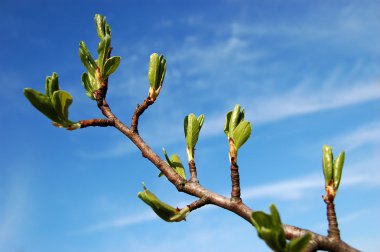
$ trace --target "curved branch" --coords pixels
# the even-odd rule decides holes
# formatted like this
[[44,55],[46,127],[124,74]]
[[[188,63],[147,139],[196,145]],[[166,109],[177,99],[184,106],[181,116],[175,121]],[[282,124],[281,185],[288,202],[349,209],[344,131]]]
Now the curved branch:
[[[176,186],[177,190],[199,198],[200,200],[195,205],[203,206],[203,202],[215,205],[230,211],[244,219],[251,224],[251,216],[253,212],[243,201],[235,202],[228,198],[208,190],[203,187],[198,183],[190,181],[186,181],[155,153],[145,142],[136,131],[133,131],[120,121],[111,111],[106,101],[102,98],[102,102],[98,102],[98,105],[104,115],[108,118],[114,120],[114,127],[116,128],[133,142],[141,152],[142,156],[146,158],[163,173],[172,184]],[[292,239],[300,237],[308,233],[312,234],[312,237],[308,251],[315,251],[316,249],[337,252],[355,252],[359,251],[342,241],[326,237],[310,231],[308,230],[288,225],[283,225],[285,233],[287,239]]]

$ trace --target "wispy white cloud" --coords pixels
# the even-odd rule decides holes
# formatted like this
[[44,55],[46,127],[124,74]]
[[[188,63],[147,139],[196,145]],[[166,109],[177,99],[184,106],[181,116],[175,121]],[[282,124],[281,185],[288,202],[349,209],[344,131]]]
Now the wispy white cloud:
[[313,113],[325,110],[339,108],[379,99],[380,97],[380,83],[358,83],[351,86],[336,85],[335,87],[331,87],[319,89],[301,86],[298,86],[294,89],[284,93],[271,95],[267,97],[260,97],[248,108],[257,111],[253,113],[253,117],[257,123],[266,123],[290,117]]
[[380,121],[376,121],[376,122],[365,125],[358,128],[342,136],[339,136],[339,138],[334,139],[335,145],[341,149],[343,149],[343,148],[347,151],[352,151],[364,145],[371,144],[375,144],[380,145]]
[[79,231],[74,232],[71,234],[80,234],[99,231],[105,230],[107,229],[118,228],[150,221],[155,220],[158,218],[154,213],[153,211],[144,211],[146,212],[141,213],[131,216],[125,216],[106,221],[91,225]]

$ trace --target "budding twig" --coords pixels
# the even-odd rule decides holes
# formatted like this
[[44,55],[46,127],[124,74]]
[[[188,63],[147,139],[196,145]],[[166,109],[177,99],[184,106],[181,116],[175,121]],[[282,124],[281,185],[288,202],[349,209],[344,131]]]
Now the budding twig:
[[231,173],[231,180],[232,184],[231,195],[231,201],[236,202],[240,202],[242,201],[241,197],[240,186],[240,178],[239,173],[238,166],[233,157],[231,160],[231,167],[230,165]]
[[153,100],[148,96],[141,105],[137,105],[137,106],[132,118],[131,127],[130,127],[133,133],[134,132],[138,133],[138,124],[139,118],[148,107],[154,103],[154,100]]
[[188,162],[190,174],[190,180],[189,180],[190,182],[199,183],[199,181],[197,177],[197,173],[196,166],[194,160],[192,160]]

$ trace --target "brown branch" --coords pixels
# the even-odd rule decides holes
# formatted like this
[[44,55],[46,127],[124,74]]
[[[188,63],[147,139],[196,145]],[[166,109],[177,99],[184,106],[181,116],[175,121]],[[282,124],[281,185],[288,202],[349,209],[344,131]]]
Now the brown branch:
[[153,100],[148,96],[141,105],[137,105],[137,106],[132,118],[131,127],[132,132],[134,132],[138,133],[138,122],[139,118],[144,111],[151,105],[154,103],[154,100]]
[[328,229],[328,237],[334,239],[340,240],[340,231],[338,225],[337,218],[335,210],[335,206],[333,202],[326,202],[327,207],[327,211]]
[[204,198],[200,198],[200,199],[193,202],[189,205],[186,206],[191,210],[189,211],[192,211],[202,207],[207,204],[209,204],[209,200],[207,198],[203,197]]
[[199,183],[199,181],[197,177],[197,172],[195,162],[196,161],[192,160],[189,162],[188,163],[190,174],[190,179],[189,181],[197,183]]
[[306,235],[307,233],[311,234],[312,238],[306,251],[309,252],[319,250],[331,251],[342,252],[358,252],[360,251],[352,247],[346,243],[340,240],[338,240],[317,234],[308,230],[284,224],[283,226],[286,236],[286,238],[290,240],[296,238]]
[[231,168],[231,180],[232,184],[231,195],[231,200],[234,202],[239,202],[243,201],[241,199],[240,184],[240,180],[238,166],[234,159],[235,158],[232,158],[231,163],[230,170]]
[[94,126],[103,127],[114,126],[114,121],[111,117],[111,119],[106,118],[104,119],[98,119],[80,120],[79,123],[81,124],[81,128],[85,128],[87,127]]
[[[254,211],[246,205],[241,200],[236,202],[228,198],[206,189],[199,184],[189,181],[187,182],[154,152],[143,140],[136,131],[133,131],[114,116],[105,100],[98,104],[103,114],[109,119],[114,118],[115,127],[133,142],[138,149],[140,149],[142,156],[146,158],[163,173],[172,184],[176,186],[177,190],[199,198],[200,200],[194,202],[194,206],[201,206],[205,200],[208,204],[212,204],[218,206],[234,213],[242,218],[251,224],[251,216]],[[335,252],[356,252],[360,251],[340,240],[334,239],[311,232],[311,231],[288,225],[283,225],[285,233],[287,239],[292,239],[300,237],[308,233],[312,234],[312,237],[308,251],[323,250]]]

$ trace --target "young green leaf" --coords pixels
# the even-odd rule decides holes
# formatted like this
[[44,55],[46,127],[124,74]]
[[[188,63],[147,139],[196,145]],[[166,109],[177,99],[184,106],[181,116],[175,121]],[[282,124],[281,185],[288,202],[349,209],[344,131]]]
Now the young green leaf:
[[161,87],[163,83],[166,72],[166,60],[163,55],[158,56],[158,53],[154,53],[150,56],[150,60],[148,73],[148,77],[150,84],[150,89],[149,93],[152,99],[154,99],[157,97]]
[[233,111],[229,111],[226,115],[224,130],[225,133],[228,138],[229,136],[230,128],[230,124],[232,112]]
[[168,222],[178,222],[184,220],[190,211],[188,207],[183,208],[185,209],[180,210],[169,205],[165,203],[158,199],[156,195],[155,195],[150,191],[143,184],[144,191],[142,191],[138,193],[138,197],[144,202],[151,207],[152,210],[162,219]]
[[186,141],[188,148],[193,149],[195,146],[198,139],[200,127],[199,128],[199,123],[195,115],[194,114],[190,114],[184,118],[184,130]]
[[324,145],[322,149],[322,159],[323,171],[325,179],[325,182],[326,186],[328,185],[333,178],[333,157],[332,150],[331,146],[325,145]]
[[338,190],[341,179],[342,172],[344,164],[345,157],[345,153],[344,151],[339,154],[339,156],[334,160],[333,169],[334,189],[337,191]]
[[94,92],[92,85],[90,81],[89,75],[87,73],[83,73],[82,76],[82,84],[84,87],[86,91],[86,95],[90,98],[94,100],[95,99],[93,95],[93,90]]
[[240,122],[241,121],[244,119],[244,108],[242,111],[240,104],[236,104],[233,111],[232,112],[230,120],[230,124],[229,126],[230,132],[234,130]]
[[186,179],[186,175],[184,167],[181,161],[179,156],[176,154],[172,154],[170,158],[171,164],[172,164],[172,168],[184,179]]
[[55,91],[59,90],[58,77],[57,73],[54,72],[52,75],[53,76],[47,76],[45,82],[45,91],[47,96],[50,97],[52,96]]
[[101,39],[105,36],[106,32],[105,31],[105,17],[101,16],[103,15],[97,14],[96,14],[94,19],[95,21],[96,26],[97,30],[98,37]]
[[25,96],[33,106],[51,120],[53,121],[57,121],[59,120],[49,97],[33,89],[29,88],[25,88],[24,90],[24,94]]
[[307,246],[310,239],[311,239],[311,235],[309,234],[307,234],[301,237],[290,240],[290,241],[287,245],[287,252],[300,252],[304,251],[304,250]]
[[72,102],[72,98],[70,94],[68,92],[61,90],[59,90],[54,92],[52,97],[51,99],[56,113],[60,119],[61,120],[56,122],[61,123],[63,124],[64,127],[65,122],[68,122],[68,109]]
[[250,123],[246,121],[241,121],[233,131],[231,136],[234,142],[236,149],[239,149],[248,139],[250,137],[252,128]]
[[104,67],[105,61],[109,52],[110,47],[111,39],[109,35],[105,35],[101,40],[98,45],[98,51],[97,49],[98,55],[98,65],[102,72],[104,72]]
[[202,113],[199,117],[198,115],[197,121],[198,120],[200,130],[202,128],[204,121],[205,117]]
[[83,64],[91,75],[94,76],[97,68],[98,67],[96,63],[92,57],[84,42],[82,41],[81,40],[79,47],[79,55],[81,60]]
[[120,63],[120,57],[118,56],[114,56],[110,58],[105,62],[102,75],[104,78],[108,78],[110,75],[116,71]]

